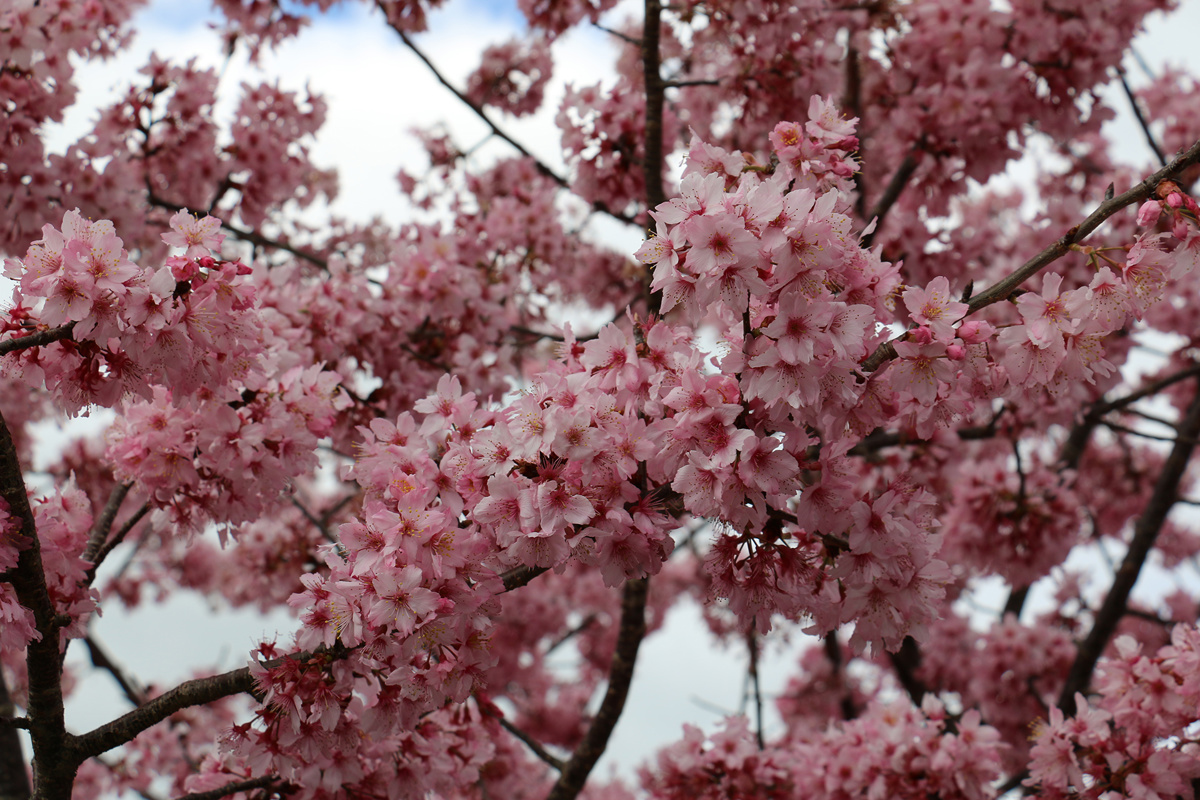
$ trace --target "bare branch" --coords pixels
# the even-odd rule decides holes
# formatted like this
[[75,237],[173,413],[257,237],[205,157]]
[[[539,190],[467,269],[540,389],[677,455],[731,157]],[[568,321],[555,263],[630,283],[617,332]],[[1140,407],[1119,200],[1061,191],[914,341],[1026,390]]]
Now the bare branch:
[[104,508],[95,520],[88,538],[88,542],[81,557],[85,561],[94,562],[107,538],[120,507],[132,487],[132,483],[119,483],[114,487]]
[[150,511],[150,504],[147,500],[101,548],[85,572],[87,585],[91,585],[94,581],[99,567],[113,550],[122,543],[128,534]]
[[648,586],[647,578],[627,581],[623,592],[622,611],[617,643],[611,662],[607,691],[600,707],[582,741],[563,768],[558,780],[546,800],[573,800],[582,790],[589,774],[604,750],[623,709],[634,670],[638,650],[645,633],[645,609]]
[[1135,525],[1132,540],[1088,635],[1080,645],[1057,704],[1067,715],[1076,713],[1075,694],[1086,690],[1097,662],[1127,608],[1128,599],[1150,550],[1177,498],[1179,486],[1196,444],[1196,438],[1200,431],[1200,388],[1192,399],[1180,428],[1180,434],[1158,477],[1152,495]]
[[7,800],[26,800],[31,796],[32,792],[25,766],[21,739],[18,733],[18,728],[28,728],[28,720],[24,718],[15,718],[15,709],[2,670],[0,670],[0,798]]
[[[273,239],[255,231],[242,228],[222,220],[221,227],[239,239],[261,247],[281,250],[317,266],[324,270],[328,271],[328,260],[313,253],[280,240]],[[150,205],[173,211],[181,211],[184,207],[156,195],[147,184],[147,201]]]
[[124,672],[121,668],[112,661],[94,637],[89,634],[84,637],[84,642],[88,649],[92,664],[96,667],[108,671],[121,688],[123,692],[134,706],[142,706],[146,701],[145,693]]
[[1129,84],[1124,70],[1118,65],[1117,73],[1126,96],[1137,121],[1146,139],[1149,146],[1154,153],[1160,165],[1166,165],[1167,160],[1159,144],[1151,131],[1148,123],[1142,112],[1140,104]]
[[479,704],[479,708],[486,714],[496,719],[503,728],[523,743],[541,760],[561,773],[564,766],[563,761],[547,751],[542,745],[525,732],[518,728],[502,716],[495,713],[483,704]]
[[870,247],[882,224],[890,210],[898,200],[920,163],[918,157],[919,151],[915,146],[905,157],[890,180],[884,191],[866,218],[867,223],[874,219],[876,227],[872,232],[863,236],[860,242],[865,249]]

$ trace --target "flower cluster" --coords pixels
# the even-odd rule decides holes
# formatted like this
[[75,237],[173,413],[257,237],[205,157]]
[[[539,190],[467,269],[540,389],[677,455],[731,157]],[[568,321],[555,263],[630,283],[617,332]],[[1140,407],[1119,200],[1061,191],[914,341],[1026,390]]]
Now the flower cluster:
[[188,395],[244,377],[255,364],[262,346],[257,332],[254,292],[245,278],[251,271],[244,264],[213,259],[208,248],[221,244],[215,219],[199,220],[182,211],[172,218],[172,230],[163,240],[188,247],[189,256],[174,257],[157,269],[141,268],[130,261],[110,221],[89,222],[74,211],[66,213],[61,231],[46,225],[42,239],[29,248],[23,261],[6,260],[6,276],[20,281],[16,304],[2,324],[11,340],[46,327],[70,326],[69,336],[44,347],[20,349],[3,361],[7,374],[35,384],[45,383],[66,410],[75,411],[87,404],[113,405],[131,392],[148,397],[154,384],[170,385],[177,395]]

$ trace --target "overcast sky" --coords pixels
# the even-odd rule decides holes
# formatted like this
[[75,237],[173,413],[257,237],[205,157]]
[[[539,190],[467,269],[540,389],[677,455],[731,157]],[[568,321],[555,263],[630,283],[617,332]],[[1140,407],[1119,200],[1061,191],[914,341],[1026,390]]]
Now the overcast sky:
[[[393,181],[401,165],[417,171],[424,163],[422,149],[406,132],[411,126],[443,121],[463,146],[483,140],[486,129],[433,79],[429,72],[363,4],[347,4],[274,53],[266,53],[257,69],[238,56],[226,65],[217,37],[194,12],[194,3],[158,0],[138,17],[138,37],[128,51],[110,62],[89,66],[77,75],[82,100],[53,133],[52,144],[59,149],[85,131],[97,108],[116,97],[151,52],[183,61],[195,54],[201,64],[222,68],[224,97],[217,115],[230,116],[239,82],[276,75],[285,89],[308,87],[326,96],[330,115],[311,156],[318,166],[337,166],[342,190],[334,206],[337,212],[362,222],[377,214],[396,224],[412,214]],[[677,739],[684,720],[710,727],[721,717],[714,709],[738,710],[745,665],[743,652],[697,658],[695,654],[711,647],[694,610],[683,607],[671,617],[672,634],[653,638],[644,645],[627,711],[604,762],[628,770],[661,745]],[[191,676],[192,668],[214,665],[221,670],[241,666],[260,631],[288,633],[290,620],[284,614],[264,621],[255,614],[212,611],[193,598],[178,598],[159,608],[148,607],[128,615],[111,606],[93,628],[115,657],[144,681],[174,682]],[[513,1],[454,0],[431,16],[431,31],[418,37],[418,43],[451,80],[461,87],[485,46],[505,40],[523,27]],[[552,117],[565,81],[581,85],[608,79],[617,43],[601,30],[583,29],[566,36],[555,47],[556,71],[547,111],[528,121],[501,120],[504,127],[549,163],[562,166]],[[1154,70],[1168,60],[1200,72],[1194,34],[1200,30],[1200,1],[1187,0],[1181,14],[1168,21],[1157,14],[1136,46]],[[84,730],[126,709],[107,676],[88,676],[69,707],[69,724]],[[1128,146],[1128,160],[1149,160],[1141,135],[1126,114],[1113,130]],[[767,657],[763,669],[767,691],[779,691],[792,658]],[[633,251],[640,239],[638,232],[615,228],[605,231],[614,245]],[[609,18],[615,20],[635,12],[641,4],[628,0]],[[480,158],[507,152],[501,142],[480,150]],[[1145,78],[1133,62],[1126,65],[1136,86]],[[83,648],[73,649],[78,662]]]

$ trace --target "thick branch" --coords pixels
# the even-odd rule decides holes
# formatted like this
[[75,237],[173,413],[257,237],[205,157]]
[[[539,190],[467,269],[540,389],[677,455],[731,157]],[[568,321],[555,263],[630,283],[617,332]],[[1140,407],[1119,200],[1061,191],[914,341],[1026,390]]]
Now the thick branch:
[[144,693],[124,672],[117,664],[110,659],[105,651],[90,634],[84,637],[84,642],[88,649],[91,662],[96,668],[107,670],[120,687],[127,698],[134,706],[142,706],[146,701]]
[[643,73],[646,95],[643,175],[646,187],[646,200],[648,208],[655,209],[666,200],[662,180],[664,86],[660,71],[660,56],[659,49],[662,6],[660,0],[645,0],[645,16],[641,46]]
[[584,738],[564,767],[547,800],[573,800],[583,788],[589,774],[603,752],[623,709],[634,670],[638,650],[645,633],[645,609],[648,586],[648,579],[628,580],[623,591],[621,620],[617,643],[611,662],[608,685],[604,699]]
[[47,589],[35,522],[13,440],[7,425],[0,415],[0,492],[16,525],[5,535],[12,537],[19,553],[18,564],[8,574],[20,604],[31,611],[40,638],[27,646],[26,657],[28,676],[28,706],[29,728],[33,746],[34,771],[40,797],[49,800],[69,800],[75,768],[62,765],[59,760],[66,738],[61,680],[61,663],[59,649],[60,624]]
[[[212,702],[226,697],[253,690],[255,681],[248,666],[233,671],[209,677],[187,681],[120,717],[85,734],[75,738],[73,749],[79,760],[99,755],[131,740],[144,731],[183,709]],[[302,653],[293,657],[310,658],[312,654]]]
[[1146,507],[1136,523],[1128,550],[1114,578],[1113,584],[1096,616],[1092,629],[1080,645],[1057,705],[1067,714],[1075,714],[1075,694],[1086,690],[1097,662],[1127,608],[1128,599],[1151,548],[1177,498],[1179,485],[1196,445],[1195,439],[1200,432],[1200,389],[1193,397],[1180,428],[1179,437],[1165,463]]
[[71,337],[75,322],[71,322],[64,325],[15,338],[0,341],[0,355],[32,347],[42,346]]

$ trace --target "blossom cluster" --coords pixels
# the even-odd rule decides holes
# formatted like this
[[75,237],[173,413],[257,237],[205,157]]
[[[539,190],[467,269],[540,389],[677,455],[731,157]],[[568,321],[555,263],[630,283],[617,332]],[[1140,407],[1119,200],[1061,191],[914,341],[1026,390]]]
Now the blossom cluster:
[[9,341],[41,329],[70,325],[70,336],[43,347],[18,349],[2,362],[7,375],[36,385],[44,382],[65,409],[73,412],[88,404],[111,406],[130,393],[148,396],[154,384],[169,384],[178,395],[194,394],[208,387],[222,387],[250,372],[262,348],[256,324],[254,291],[244,277],[251,271],[243,263],[213,259],[210,248],[220,246],[219,222],[210,217],[200,220],[183,211],[172,217],[172,232],[164,235],[166,243],[187,247],[187,255],[173,257],[158,268],[141,268],[130,261],[110,221],[89,222],[74,210],[65,215],[61,231],[47,225],[42,238],[28,249],[23,260],[7,259],[4,274],[19,282],[14,305],[2,323]]

